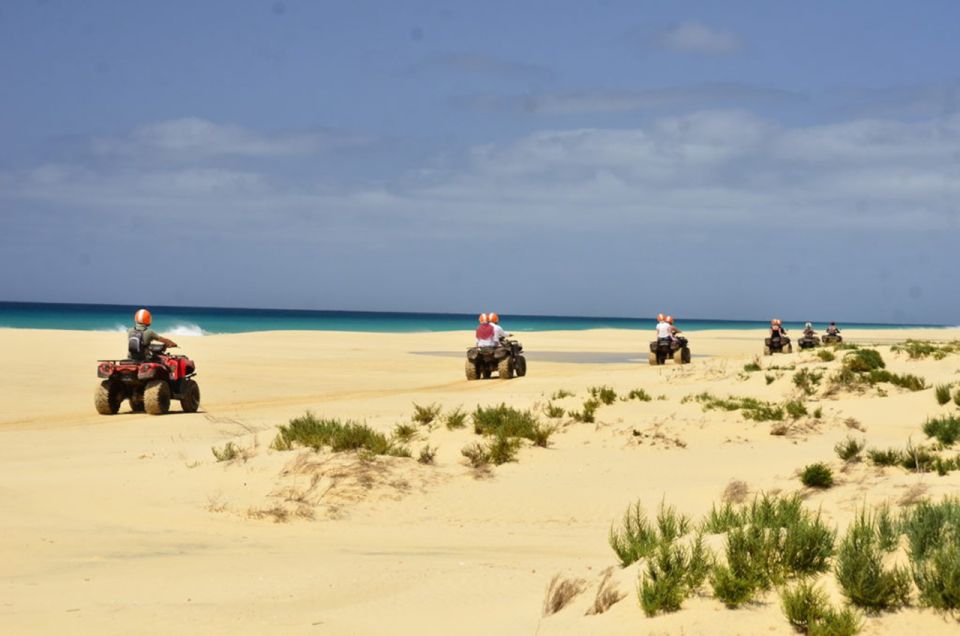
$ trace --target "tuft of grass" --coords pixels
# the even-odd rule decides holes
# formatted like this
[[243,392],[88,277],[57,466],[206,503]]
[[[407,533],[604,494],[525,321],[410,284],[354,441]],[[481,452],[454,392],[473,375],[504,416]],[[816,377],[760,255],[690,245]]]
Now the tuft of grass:
[[332,452],[355,451],[365,451],[375,455],[386,455],[404,457],[410,457],[410,451],[405,446],[399,445],[393,440],[363,424],[351,421],[343,422],[337,419],[318,418],[310,411],[304,415],[290,420],[288,424],[279,426],[278,440],[274,440],[274,447],[285,446],[291,448],[295,445],[310,447],[317,450],[328,446]]
[[630,400],[635,399],[640,401],[647,402],[652,401],[653,397],[641,388],[630,390],[630,392],[627,395],[627,399]]
[[928,472],[934,469],[934,464],[938,457],[925,447],[921,446],[914,447],[909,444],[902,456],[900,464],[902,467],[913,472]]
[[952,415],[928,419],[923,427],[923,432],[929,437],[935,438],[944,446],[952,446],[960,437],[960,418]]
[[627,595],[620,591],[611,580],[613,572],[613,568],[608,568],[604,572],[600,582],[593,602],[586,612],[585,615],[597,615],[605,613],[608,609],[621,600]]
[[805,368],[796,372],[793,376],[793,382],[804,394],[809,396],[815,393],[823,376],[823,371],[812,371]]
[[866,452],[871,462],[876,466],[888,466],[899,465],[903,460],[903,452],[898,449],[891,448],[886,450],[876,449],[871,449]]
[[750,397],[740,397],[730,396],[726,398],[718,398],[705,392],[688,398],[701,403],[704,411],[715,410],[735,411],[740,410],[742,415],[745,419],[759,421],[781,421],[784,416],[784,407]]
[[460,405],[456,409],[447,414],[444,419],[446,428],[449,430],[461,429],[466,426],[466,421],[467,413],[463,411]]
[[845,354],[843,362],[844,368],[855,373],[868,373],[872,371],[885,368],[885,364],[879,352],[873,349],[857,349]]
[[818,420],[822,418],[823,412],[822,407],[817,407],[813,412],[813,417]]
[[959,389],[954,393],[953,400],[955,405],[959,407],[960,407],[960,389]]
[[895,353],[904,353],[911,359],[919,359],[931,356],[938,360],[945,358],[947,355],[960,352],[960,341],[955,340],[947,343],[934,343],[927,341],[908,339],[907,341],[891,346],[891,351]]
[[912,564],[913,579],[917,586],[921,604],[938,610],[955,612],[960,609],[960,535],[955,529],[952,531],[943,533],[941,539],[926,555],[924,560]]
[[801,480],[804,485],[808,487],[824,489],[832,487],[834,483],[832,472],[830,468],[822,462],[807,465],[801,473]]
[[586,423],[594,423],[596,410],[599,408],[600,403],[595,399],[591,398],[584,401],[582,407],[581,411],[569,413],[570,417],[576,421]]
[[514,438],[523,438],[535,441],[542,438],[543,434],[542,426],[534,413],[528,410],[519,410],[502,403],[498,406],[492,407],[478,407],[472,416],[475,433],[483,435]]
[[809,414],[802,400],[790,400],[785,403],[783,407],[789,417],[794,420],[800,417]]
[[865,447],[865,440],[857,440],[850,435],[842,441],[837,443],[834,447],[835,452],[840,459],[849,463],[854,463],[860,461],[860,455]]
[[910,374],[895,374],[885,370],[881,369],[871,371],[867,374],[866,379],[870,384],[875,385],[882,382],[886,382],[914,392],[926,389],[927,387],[926,381],[921,377]]
[[604,385],[602,386],[589,387],[589,392],[594,399],[606,405],[612,404],[617,399],[617,394],[613,388]]
[[837,554],[835,572],[843,594],[855,605],[872,613],[895,609],[908,603],[910,590],[909,572],[899,567],[886,568],[883,563],[883,552],[876,518],[862,511],[847,530]]
[[658,544],[657,532],[655,527],[648,520],[640,502],[638,501],[627,508],[619,527],[611,525],[608,535],[608,543],[616,554],[622,567],[626,567],[637,561],[650,555]]
[[417,437],[418,433],[417,427],[408,423],[397,423],[393,430],[393,437],[399,441],[404,443],[408,443]]
[[765,381],[767,385],[769,385],[773,383],[776,379],[777,378],[773,375],[769,374],[765,374]]
[[802,581],[795,586],[784,588],[781,594],[781,608],[790,625],[796,630],[802,633],[808,633],[812,624],[822,620],[829,609],[829,605],[826,593],[808,581]]
[[863,626],[862,617],[850,607],[845,607],[839,611],[829,607],[821,618],[812,623],[808,631],[808,636],[854,636],[860,632]]
[[575,395],[573,392],[564,389],[560,389],[554,393],[551,397],[552,400],[558,400],[562,399],[566,397],[571,397]]
[[899,522],[902,530],[908,539],[910,560],[915,564],[925,561],[936,549],[952,537],[955,539],[960,533],[960,497],[947,497],[937,503],[920,502],[910,509],[902,512]]
[[729,607],[737,607],[753,599],[757,593],[792,577],[809,575],[827,570],[833,553],[836,533],[825,525],[818,514],[814,515],[803,509],[798,495],[786,498],[764,495],[755,497],[752,503],[741,510],[742,525],[729,529],[726,540],[726,564],[715,566],[711,574],[711,582],[715,595]]
[[485,468],[490,462],[489,456],[485,447],[478,443],[474,443],[466,446],[461,449],[461,453],[468,461],[472,467],[478,469]]
[[543,616],[548,616],[556,613],[568,605],[572,600],[586,589],[586,581],[582,579],[568,579],[557,573],[551,580],[547,589],[543,606]]
[[942,406],[947,404],[951,399],[951,385],[947,384],[942,384],[940,385],[936,385],[934,393],[937,403]]
[[743,366],[743,371],[749,373],[761,371],[762,369],[761,365],[759,364],[759,360],[755,358],[752,362],[748,363]]
[[719,509],[714,504],[701,526],[702,531],[711,534],[720,534],[726,532],[732,528],[742,526],[744,523],[743,515],[729,502],[725,502]]
[[420,451],[418,458],[419,463],[427,465],[431,465],[435,463],[435,459],[437,447],[432,447],[426,444]]
[[619,528],[612,525],[608,534],[608,542],[618,557],[622,566],[626,567],[642,558],[648,557],[659,544],[673,542],[687,533],[690,527],[690,518],[678,513],[674,507],[667,505],[662,501],[659,507],[655,522],[650,522],[647,518],[640,501],[627,508]]
[[548,403],[545,409],[545,413],[547,417],[556,419],[563,417],[566,412],[564,408],[555,405],[551,403]]
[[509,437],[505,435],[496,435],[488,444],[486,450],[486,454],[489,461],[495,465],[500,465],[505,463],[517,461],[516,457],[520,447],[521,441],[518,437]]
[[415,422],[424,425],[429,425],[438,417],[441,411],[441,406],[435,403],[426,406],[422,406],[414,403],[414,414],[411,419]]
[[710,559],[702,541],[702,537],[697,537],[691,549],[682,545],[664,541],[660,543],[652,557],[648,559],[646,571],[639,574],[638,595],[641,606],[648,617],[661,613],[679,611],[683,601],[701,586],[709,569]]
[[830,362],[835,360],[835,355],[831,350],[821,348],[816,352],[816,356],[822,361],[826,362]]
[[216,447],[211,447],[211,451],[217,462],[231,461],[241,456],[242,452],[238,446],[232,442],[227,442],[223,448],[219,449]]

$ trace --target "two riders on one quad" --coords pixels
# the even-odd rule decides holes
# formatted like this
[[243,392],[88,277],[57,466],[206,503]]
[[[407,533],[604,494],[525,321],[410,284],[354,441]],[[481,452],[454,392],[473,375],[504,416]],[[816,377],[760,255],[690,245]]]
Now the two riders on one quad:
[[648,359],[650,365],[663,365],[668,358],[672,358],[676,364],[688,364],[691,360],[691,355],[687,339],[677,334],[683,333],[674,325],[674,320],[672,316],[665,316],[661,313],[657,315],[656,339],[650,343],[650,348]]
[[499,316],[495,313],[484,314],[479,315],[479,325],[476,331],[476,346],[468,349],[465,365],[465,374],[468,381],[482,378],[489,379],[495,370],[500,379],[511,379],[514,375],[521,377],[525,375],[527,368],[522,346],[518,341],[508,339],[511,334],[507,334],[499,324]]
[[765,339],[764,355],[770,355],[774,353],[792,353],[792,345],[790,339],[786,334],[786,330],[782,326],[782,320],[774,318],[771,322],[771,329],[770,336]]
[[143,411],[155,415],[168,413],[171,399],[179,400],[183,412],[196,412],[200,403],[200,388],[193,378],[195,374],[195,363],[186,356],[166,354],[166,349],[178,347],[176,343],[159,335],[149,328],[152,318],[149,311],[142,309],[135,313],[135,327],[127,331],[128,341],[128,357],[121,360],[99,360],[97,374],[102,380],[96,389],[94,397],[95,407],[98,413],[108,415],[117,413],[124,400],[129,400],[133,412]]

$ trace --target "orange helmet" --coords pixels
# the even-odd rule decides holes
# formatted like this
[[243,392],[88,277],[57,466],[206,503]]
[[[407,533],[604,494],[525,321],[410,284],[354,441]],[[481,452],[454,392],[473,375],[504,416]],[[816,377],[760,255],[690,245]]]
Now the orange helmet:
[[777,320],[775,319],[771,319],[770,323],[772,327],[775,327],[777,324]]
[[674,322],[674,320],[672,316],[667,316],[665,320],[666,320],[666,322],[672,325]]
[[152,321],[152,317],[150,312],[146,309],[139,309],[135,314],[135,323],[141,324],[149,326]]
[[498,324],[499,322],[499,317],[497,313],[492,313],[488,314],[489,321],[492,323]]
[[658,322],[662,322],[665,320],[665,316],[663,313],[659,313],[657,316],[657,320]]
[[488,315],[485,313],[481,313],[478,318],[478,322],[481,324],[484,324],[488,322]]

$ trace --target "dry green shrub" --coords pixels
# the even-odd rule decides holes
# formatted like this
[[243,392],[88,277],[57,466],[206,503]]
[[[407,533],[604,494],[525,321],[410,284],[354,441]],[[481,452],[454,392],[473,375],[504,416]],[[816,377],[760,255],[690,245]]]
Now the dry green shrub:
[[420,451],[418,458],[419,463],[427,465],[431,465],[435,463],[437,447],[432,447],[429,445],[425,445]]
[[411,419],[415,422],[424,425],[429,425],[438,417],[441,411],[441,406],[435,403],[426,406],[422,406],[414,403],[414,414]]
[[895,609],[908,603],[910,591],[909,573],[900,567],[885,567],[883,561],[883,548],[876,518],[862,511],[848,528],[837,554],[835,572],[843,594],[855,605],[869,612],[876,612]]
[[826,464],[819,462],[805,466],[800,476],[801,481],[805,486],[813,488],[826,489],[832,487],[834,482],[832,471]]
[[625,597],[626,593],[621,592],[612,581],[613,568],[609,568],[604,571],[593,602],[587,610],[585,615],[597,615],[605,613],[608,609]]
[[865,447],[865,440],[857,440],[850,435],[842,441],[837,443],[834,447],[835,452],[840,459],[849,463],[854,463],[860,461],[860,455]]
[[449,430],[461,429],[465,427],[467,414],[463,411],[461,406],[458,407],[446,415],[444,419],[446,428]]
[[594,399],[606,405],[612,404],[616,400],[617,395],[614,389],[608,386],[605,385],[601,386],[590,387],[589,392]]

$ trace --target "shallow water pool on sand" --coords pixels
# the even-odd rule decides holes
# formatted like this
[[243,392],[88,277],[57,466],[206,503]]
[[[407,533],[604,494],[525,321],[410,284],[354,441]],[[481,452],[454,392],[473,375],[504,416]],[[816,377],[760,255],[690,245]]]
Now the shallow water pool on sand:
[[[523,356],[532,361],[584,364],[620,364],[637,363],[648,364],[647,352],[602,352],[580,351],[554,351],[532,352],[523,351]],[[456,351],[413,351],[412,354],[445,357],[465,358],[465,353]],[[692,354],[696,358],[706,358],[706,355]]]

